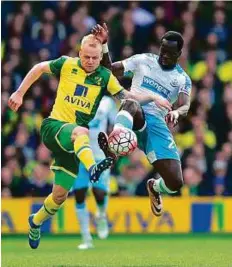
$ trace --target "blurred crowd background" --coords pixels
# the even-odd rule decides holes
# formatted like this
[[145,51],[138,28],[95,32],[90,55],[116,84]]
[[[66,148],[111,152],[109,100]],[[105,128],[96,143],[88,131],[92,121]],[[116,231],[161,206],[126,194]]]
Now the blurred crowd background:
[[[202,196],[221,195],[227,196],[232,194],[232,34],[232,2],[172,2],[168,1],[156,2],[116,2],[112,1],[94,2],[50,1],[42,2],[26,2],[2,1],[2,41],[1,45],[2,71],[1,78],[2,158],[1,174],[2,190],[2,197],[45,196],[51,191],[53,174],[49,169],[51,161],[51,154],[40,141],[39,130],[43,118],[49,115],[54,99],[58,82],[56,77],[45,75],[36,82],[28,92],[25,98],[23,106],[17,114],[13,112],[6,106],[10,94],[16,90],[26,74],[33,65],[39,62],[56,58],[62,55],[77,56],[78,51],[82,37],[89,32],[96,23],[106,22],[110,31],[109,45],[113,61],[124,59],[134,54],[146,52],[158,53],[160,37],[168,30],[180,31],[183,35],[185,43],[180,63],[193,80],[191,109],[187,118],[179,123],[174,132],[176,142],[181,153],[185,186],[175,195],[198,195]],[[121,158],[112,171],[111,188],[111,195],[135,195],[142,196],[147,195],[145,181],[153,175],[153,170],[142,152],[138,150],[129,157]],[[126,87],[130,87],[131,77],[125,77],[120,82]]]

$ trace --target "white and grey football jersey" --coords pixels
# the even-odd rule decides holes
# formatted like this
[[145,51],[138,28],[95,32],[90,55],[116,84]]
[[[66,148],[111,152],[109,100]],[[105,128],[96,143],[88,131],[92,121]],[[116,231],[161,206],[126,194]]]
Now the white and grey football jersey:
[[[152,92],[161,96],[168,100],[171,104],[175,103],[177,99],[180,92],[184,92],[185,94],[190,95],[191,91],[191,81],[189,77],[178,63],[175,68],[171,70],[163,70],[158,62],[158,56],[154,54],[139,54],[131,57],[122,61],[124,68],[124,73],[128,72],[132,72],[133,76],[131,88],[131,91],[137,94],[147,92],[151,93]],[[150,114],[158,116],[164,118],[168,111],[164,109],[157,107],[154,102],[148,103],[150,104],[143,105],[144,112]]]

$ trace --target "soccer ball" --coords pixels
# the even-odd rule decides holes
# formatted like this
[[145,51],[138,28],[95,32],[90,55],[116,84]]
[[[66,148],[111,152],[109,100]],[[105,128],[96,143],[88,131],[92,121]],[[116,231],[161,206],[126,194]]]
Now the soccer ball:
[[135,134],[132,130],[126,128],[120,127],[122,128],[118,128],[111,132],[111,133],[109,136],[108,142],[110,151],[119,156],[125,156],[130,154],[136,149],[137,145],[137,138]]

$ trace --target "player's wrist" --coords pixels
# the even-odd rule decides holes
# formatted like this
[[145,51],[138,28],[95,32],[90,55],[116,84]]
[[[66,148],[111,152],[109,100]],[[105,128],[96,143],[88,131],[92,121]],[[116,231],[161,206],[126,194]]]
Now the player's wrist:
[[16,93],[22,97],[23,97],[25,93],[23,91],[19,90],[17,90]]
[[105,54],[109,52],[109,50],[107,40],[106,42],[102,44],[102,50],[103,54]]

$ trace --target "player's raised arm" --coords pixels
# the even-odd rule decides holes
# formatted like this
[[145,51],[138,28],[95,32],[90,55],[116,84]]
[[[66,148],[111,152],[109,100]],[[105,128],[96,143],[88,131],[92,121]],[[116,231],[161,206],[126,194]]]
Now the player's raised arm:
[[137,101],[142,105],[144,105],[151,102],[155,102],[157,106],[161,108],[165,108],[171,111],[172,107],[168,100],[165,99],[165,98],[158,96],[160,95],[146,93],[142,94],[136,94],[125,89],[123,89],[123,90],[113,96],[117,99],[120,100],[128,99],[132,99]]
[[25,94],[27,91],[36,80],[44,73],[51,73],[48,60],[37,64],[30,70],[22,82],[19,87],[10,97],[8,103],[8,105],[12,110],[16,112],[23,102],[23,98]]
[[39,79],[42,74],[45,73],[52,73],[56,75],[60,73],[62,67],[67,58],[67,57],[63,56],[59,58],[54,60],[49,61],[45,61],[37,64],[31,69],[25,77],[24,79],[17,90],[10,97],[8,102],[8,106],[14,111],[16,112],[23,102],[23,98],[25,94],[34,82]]
[[103,49],[103,57],[101,63],[103,66],[111,70],[113,74],[117,77],[122,77],[124,74],[124,66],[122,62],[120,61],[112,63],[112,61],[109,52],[107,43],[108,41],[108,29],[106,23],[103,23],[103,26],[102,26],[98,24],[93,27],[92,32],[98,40],[102,43]]

